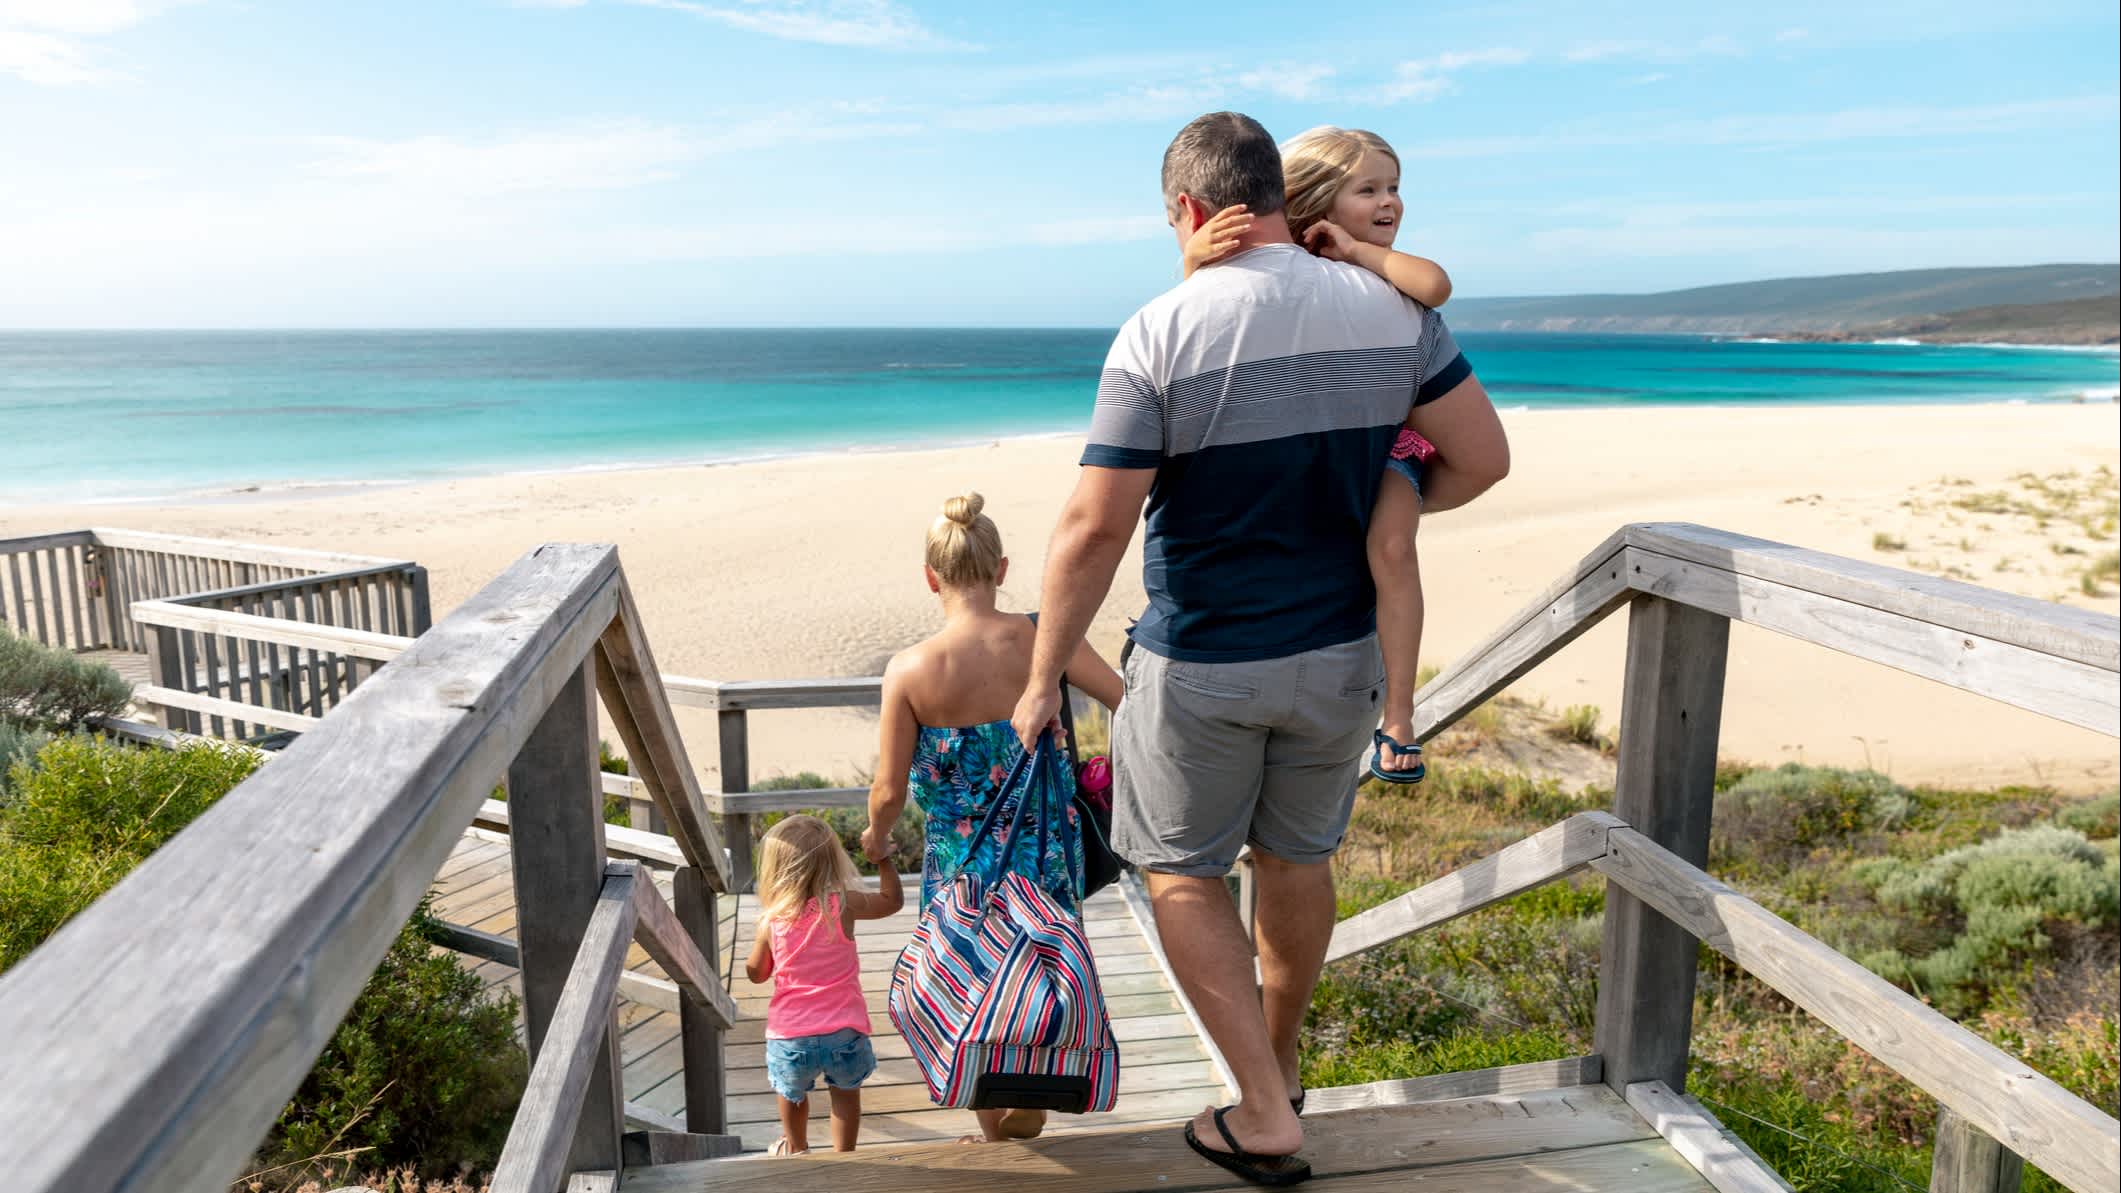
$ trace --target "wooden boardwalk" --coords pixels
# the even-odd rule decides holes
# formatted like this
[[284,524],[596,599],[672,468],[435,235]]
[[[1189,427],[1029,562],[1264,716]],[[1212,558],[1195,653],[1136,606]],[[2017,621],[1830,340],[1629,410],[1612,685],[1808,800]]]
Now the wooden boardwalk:
[[[1051,1131],[1061,1133],[1182,1117],[1228,1096],[1193,1022],[1180,1005],[1141,926],[1116,887],[1087,901],[1085,919],[1123,1054],[1119,1104],[1111,1114],[1054,1117]],[[892,919],[863,924],[856,935],[871,1007],[878,1071],[864,1087],[864,1142],[948,1140],[975,1129],[970,1113],[933,1108],[907,1047],[891,1026],[884,1003],[891,965],[916,924],[910,903],[919,878],[908,877],[909,908]],[[435,911],[450,923],[513,938],[515,911],[507,838],[474,828],[437,874]],[[763,1150],[778,1133],[777,1108],[764,1069],[763,1017],[771,988],[747,982],[738,956],[729,990],[746,1018],[727,1035],[729,1131],[740,1136],[747,1150]],[[622,998],[619,1016],[625,1097],[632,1106],[681,1120],[685,1111],[678,1015]],[[487,983],[521,991],[515,968],[485,961],[474,969]],[[756,901],[741,899],[733,937],[746,949],[752,937]],[[661,978],[661,972],[636,943],[627,958],[629,970]],[[728,967],[729,898],[722,899],[724,953],[714,963]],[[812,1097],[813,1116],[823,1117],[827,1099]],[[658,873],[658,884],[668,898],[668,877]]]
[[[1602,1084],[1546,1091],[1307,1115],[1307,1154],[1317,1178],[1309,1187],[1341,1193],[1416,1190],[1426,1193],[1710,1193],[1712,1186],[1619,1096]],[[823,1188],[842,1193],[982,1193],[1004,1187],[1019,1193],[1123,1193],[1140,1190],[1181,1193],[1254,1189],[1191,1153],[1174,1122],[1149,1129],[1100,1123],[1102,1129],[1042,1139],[1024,1145],[867,1147],[845,1155],[821,1154],[781,1160],[758,1158],[674,1164],[627,1170],[619,1193],[709,1193],[723,1189],[751,1193],[806,1193]]]

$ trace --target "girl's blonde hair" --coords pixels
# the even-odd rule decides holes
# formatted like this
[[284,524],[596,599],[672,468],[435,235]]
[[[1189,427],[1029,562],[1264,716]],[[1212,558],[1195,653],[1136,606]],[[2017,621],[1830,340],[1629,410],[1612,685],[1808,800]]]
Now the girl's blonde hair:
[[822,910],[826,895],[856,889],[861,883],[859,872],[835,831],[821,819],[807,814],[795,814],[776,823],[762,838],[755,882],[764,915],[771,920],[798,916],[809,902],[816,900]]
[[941,515],[931,524],[926,537],[925,562],[943,583],[953,587],[995,583],[1003,560],[1002,542],[996,524],[983,514],[984,498],[977,491],[946,500]]
[[1281,145],[1286,203],[1285,214],[1293,237],[1300,245],[1311,226],[1328,215],[1343,186],[1366,153],[1374,150],[1390,157],[1396,167],[1401,160],[1387,142],[1372,131],[1326,126],[1315,127],[1297,135]]

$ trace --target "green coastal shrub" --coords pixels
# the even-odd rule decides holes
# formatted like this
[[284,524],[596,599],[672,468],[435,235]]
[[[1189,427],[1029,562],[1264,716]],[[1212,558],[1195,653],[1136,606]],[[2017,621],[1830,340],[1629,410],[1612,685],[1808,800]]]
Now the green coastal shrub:
[[2114,839],[2121,830],[2121,795],[2107,795],[2063,808],[2056,816],[2056,824],[2080,832],[2092,840]]
[[92,717],[120,715],[131,700],[131,686],[109,667],[85,661],[66,651],[47,647],[0,626],[0,718],[23,726],[70,731]]
[[429,1176],[491,1165],[498,1156],[528,1073],[528,1057],[515,1039],[516,1001],[513,996],[489,997],[480,979],[433,946],[441,927],[424,900],[395,941],[260,1149],[254,1168],[279,1170],[280,1178],[305,1174],[301,1162],[323,1154],[361,1149],[361,1164],[413,1165]]
[[1753,770],[1716,796],[1712,826],[1712,854],[1727,860],[1743,852],[1777,864],[1786,864],[1820,846],[1838,842],[1862,831],[1893,828],[1905,822],[1913,805],[1907,792],[1881,773],[1789,764],[1773,769]]
[[[267,1168],[332,1150],[364,1148],[361,1164],[412,1164],[441,1175],[463,1164],[491,1165],[528,1067],[514,1036],[515,1000],[491,997],[451,956],[432,952],[434,921],[423,909],[405,926],[267,1141]],[[51,739],[31,760],[18,759],[8,774],[15,793],[0,805],[0,972],[20,960],[255,770],[261,760],[256,753],[205,742],[180,749],[130,748],[85,734]]]
[[2024,960],[2047,951],[2051,942],[2046,929],[2059,920],[2097,929],[2114,923],[2121,894],[2121,865],[2073,829],[2044,825],[2006,830],[1989,840],[1950,851],[1920,863],[1885,860],[1864,867],[1881,903],[1914,916],[1962,924],[1957,936],[1944,946],[1916,958],[1885,949],[1863,958],[1869,968],[1929,995],[1947,1013],[1962,1014],[1979,1009],[1988,993],[2015,973]]
[[17,762],[32,764],[36,754],[50,741],[50,735],[41,730],[19,726],[0,720],[0,801],[5,801],[12,789],[11,771]]

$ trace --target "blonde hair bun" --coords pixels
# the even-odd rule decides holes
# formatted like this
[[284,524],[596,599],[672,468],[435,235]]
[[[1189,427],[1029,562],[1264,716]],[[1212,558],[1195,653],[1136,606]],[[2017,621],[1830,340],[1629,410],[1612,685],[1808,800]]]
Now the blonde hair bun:
[[996,524],[983,513],[984,497],[975,491],[950,498],[944,503],[942,513],[929,528],[926,539],[925,562],[943,584],[957,588],[994,584],[998,579],[1003,558],[1002,541]]

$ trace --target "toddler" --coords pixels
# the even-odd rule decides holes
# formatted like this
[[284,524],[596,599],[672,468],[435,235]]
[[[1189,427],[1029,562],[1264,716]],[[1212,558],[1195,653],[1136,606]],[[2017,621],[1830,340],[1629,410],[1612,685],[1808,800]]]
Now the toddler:
[[853,929],[855,922],[893,916],[904,904],[900,877],[887,855],[880,859],[878,891],[864,891],[855,864],[831,827],[811,815],[792,815],[773,826],[762,839],[756,876],[760,906],[757,934],[745,967],[752,983],[774,980],[765,1029],[768,1077],[778,1096],[783,1135],[769,1149],[772,1156],[802,1155],[808,1151],[809,1092],[820,1075],[829,1089],[833,1150],[850,1151],[855,1148],[861,1117],[860,1087],[876,1067]]

